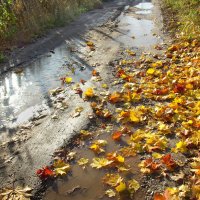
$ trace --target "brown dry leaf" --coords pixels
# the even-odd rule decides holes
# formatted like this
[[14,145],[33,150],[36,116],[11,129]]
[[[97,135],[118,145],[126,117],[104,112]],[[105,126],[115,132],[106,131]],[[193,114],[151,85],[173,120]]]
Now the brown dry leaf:
[[121,94],[119,92],[115,92],[111,94],[109,98],[109,101],[114,104],[115,103],[123,101],[122,100],[121,98]]
[[26,186],[25,188],[18,187],[11,189],[6,189],[6,188],[2,190],[2,194],[1,192],[0,197],[2,197],[2,200],[13,200],[11,199],[16,200],[30,200],[31,196],[32,196],[31,193],[32,189],[30,187]]

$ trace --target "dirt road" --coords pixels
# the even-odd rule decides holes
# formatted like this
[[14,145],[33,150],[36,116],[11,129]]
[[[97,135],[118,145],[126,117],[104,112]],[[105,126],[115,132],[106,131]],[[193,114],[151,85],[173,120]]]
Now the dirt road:
[[[41,167],[47,165],[51,162],[53,153],[60,147],[67,142],[81,130],[91,126],[92,122],[88,116],[92,113],[90,105],[77,95],[73,89],[75,84],[63,87],[62,95],[54,97],[48,94],[48,90],[60,86],[60,77],[69,74],[75,83],[83,79],[87,81],[82,87],[82,90],[89,87],[95,87],[98,89],[102,83],[110,83],[113,79],[112,70],[110,70],[110,62],[122,56],[121,52],[124,49],[130,48],[135,51],[138,57],[143,52],[151,49],[156,45],[163,42],[166,37],[161,33],[162,25],[162,19],[158,1],[151,2],[147,1],[113,1],[105,4],[103,9],[99,10],[95,10],[85,14],[68,26],[56,32],[52,32],[48,37],[19,51],[16,58],[21,62],[26,62],[22,73],[10,72],[2,76],[1,81],[1,87],[8,87],[1,90],[2,95],[6,91],[8,96],[7,105],[4,104],[6,100],[1,98],[2,107],[0,108],[2,113],[14,112],[14,117],[19,118],[20,111],[28,109],[36,104],[41,105],[42,101],[46,100],[45,104],[40,111],[36,110],[37,116],[24,125],[17,132],[13,131],[6,131],[7,121],[2,115],[6,122],[1,135],[3,142],[0,147],[1,149],[1,170],[0,181],[2,186],[12,184],[13,180],[13,173],[16,184],[29,186],[35,188],[40,187],[40,182],[35,174],[36,170]],[[60,196],[52,190],[47,195],[46,199],[64,199],[61,192]],[[93,69],[97,70],[102,78],[101,82],[90,77]],[[95,45],[95,51],[91,51],[86,45],[85,41],[92,41]],[[65,99],[66,107],[59,107],[57,103],[60,97]],[[76,68],[75,75],[67,66],[76,63]],[[37,55],[44,54],[39,58],[30,63],[28,62]],[[80,114],[75,113],[76,108],[83,110]],[[22,115],[27,119],[27,111]],[[90,199],[94,199],[94,196],[89,196]],[[57,186],[61,188],[61,183]],[[52,53],[48,52],[53,49]]]

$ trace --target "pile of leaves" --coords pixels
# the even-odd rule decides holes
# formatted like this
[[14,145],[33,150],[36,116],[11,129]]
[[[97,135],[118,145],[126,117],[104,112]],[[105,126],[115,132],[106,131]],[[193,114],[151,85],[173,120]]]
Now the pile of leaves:
[[[154,200],[185,199],[195,200],[200,199],[200,156],[199,152],[200,140],[200,67],[200,58],[199,53],[200,47],[198,41],[193,41],[184,41],[170,46],[165,52],[163,51],[159,54],[142,54],[139,59],[135,57],[135,53],[130,50],[125,51],[127,59],[120,59],[111,69],[116,73],[115,79],[111,84],[112,87],[116,86],[116,91],[109,91],[109,86],[103,82],[102,86],[103,90],[98,92],[93,88],[88,88],[84,91],[79,87],[84,96],[85,100],[91,102],[93,113],[101,122],[102,129],[106,129],[109,123],[114,124],[118,129],[111,132],[110,136],[115,142],[126,141],[126,146],[123,146],[114,152],[107,152],[105,147],[109,145],[106,140],[93,140],[88,147],[93,152],[95,156],[89,166],[98,170],[103,169],[108,170],[102,180],[104,184],[110,187],[104,193],[110,197],[120,197],[125,195],[127,199],[132,199],[136,191],[140,189],[140,185],[138,181],[134,179],[127,180],[123,176],[124,172],[131,171],[127,159],[131,157],[145,155],[138,166],[143,176],[154,176],[167,178],[174,183],[163,191],[154,191]],[[49,169],[43,168],[38,173],[41,178],[45,178],[54,174],[59,175],[65,175],[65,173],[56,172],[56,168],[49,175]],[[76,162],[84,169],[88,166],[89,158],[81,158]],[[87,140],[93,135],[86,130],[81,130],[81,140]],[[95,69],[91,75],[98,77],[98,81],[102,80],[98,72]],[[93,42],[87,46],[94,46]],[[156,49],[163,49],[156,47]]]
[[[98,169],[103,168],[107,168],[117,169],[119,173],[130,169],[125,163],[126,157],[145,154],[146,158],[139,165],[144,176],[153,174],[159,177],[164,177],[174,181],[174,187],[167,187],[163,194],[155,192],[154,199],[157,200],[161,199],[165,200],[174,199],[200,199],[200,156],[199,152],[200,140],[200,57],[200,47],[198,41],[184,41],[170,46],[164,53],[159,54],[143,54],[140,59],[136,59],[130,50],[126,51],[130,58],[121,60],[114,66],[113,70],[117,72],[114,84],[120,84],[120,89],[105,96],[99,95],[94,99],[93,96],[86,95],[86,99],[91,102],[91,107],[98,118],[109,120],[118,124],[119,129],[111,134],[112,139],[116,141],[121,141],[122,137],[126,138],[127,146],[120,149],[116,153],[107,154],[100,158],[94,158],[91,166]],[[115,188],[115,192],[130,191],[129,184],[124,182],[122,177],[118,174],[107,174],[104,180],[105,183]],[[106,142],[101,143],[95,142],[90,148],[97,154],[101,154],[105,152],[103,148]],[[115,196],[113,190],[111,189],[106,192],[110,196]],[[113,111],[112,106],[118,107]],[[139,186],[135,188],[139,189]]]
[[[109,146],[108,140],[95,138],[93,133],[87,130],[80,131],[80,139],[87,148],[94,153],[94,157],[91,162],[88,158],[82,158],[76,159],[75,152],[68,153],[66,158],[61,156],[55,161],[53,165],[44,167],[36,172],[39,177],[43,180],[60,176],[67,175],[70,169],[70,160],[76,161],[83,170],[87,167],[91,167],[97,170],[102,170],[105,174],[101,181],[107,188],[104,194],[111,198],[130,199],[134,199],[134,194],[142,187],[139,180],[135,180],[132,175],[128,178],[123,175],[127,172],[133,173],[129,164],[131,157],[131,162],[134,162],[134,157],[139,157],[141,161],[138,166],[143,177],[156,177],[160,180],[163,178],[170,180],[169,184],[164,191],[153,191],[152,199],[157,200],[180,200],[185,199],[196,200],[200,199],[200,155],[199,151],[200,143],[200,57],[200,44],[195,40],[191,41],[183,41],[172,45],[158,54],[142,54],[140,58],[136,57],[135,53],[130,50],[125,51],[126,59],[121,59],[113,65],[110,66],[115,73],[115,77],[110,84],[103,83],[100,91],[90,87],[83,91],[80,84],[75,90],[76,95],[82,93],[85,100],[90,102],[93,113],[88,117],[99,122],[99,127],[105,131],[110,132],[109,137],[117,143],[125,142],[125,145],[118,145],[118,149],[113,152],[108,152],[106,147]],[[99,74],[95,69],[92,74],[97,82],[103,81]],[[94,43],[88,43],[88,47],[94,47]],[[86,82],[82,80],[80,82],[83,86]],[[110,129],[111,126],[115,126],[115,130]],[[65,81],[71,82],[71,78]],[[156,49],[163,49],[156,47]]]

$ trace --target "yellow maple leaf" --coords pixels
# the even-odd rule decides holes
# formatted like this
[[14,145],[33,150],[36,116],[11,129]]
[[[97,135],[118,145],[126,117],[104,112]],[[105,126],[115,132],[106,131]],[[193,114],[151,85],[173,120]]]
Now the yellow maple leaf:
[[89,159],[85,158],[82,158],[77,161],[80,167],[81,165],[84,169],[85,167],[88,163]]
[[106,151],[99,146],[101,145],[96,144],[92,144],[89,148],[95,152],[95,153],[99,154],[104,152]]
[[181,153],[185,153],[188,149],[187,148],[187,143],[184,141],[178,141],[180,142],[176,143],[176,147],[172,150],[176,153],[181,152]]
[[113,161],[109,161],[108,159],[104,158],[93,158],[93,162],[91,163],[91,167],[94,168],[100,169],[101,168],[109,166]]
[[58,177],[58,175],[64,176],[62,175],[66,175],[66,173],[70,170],[70,166],[67,162],[66,164],[63,160],[58,160],[56,161],[55,161],[53,165],[55,173]]
[[140,184],[138,183],[139,182],[134,179],[133,179],[129,181],[128,182],[128,188],[131,193],[133,193],[137,191],[140,187]]
[[66,77],[65,79],[65,83],[70,84],[72,82],[72,78],[70,77]]
[[119,174],[106,174],[103,178],[103,183],[104,183],[112,187],[115,187],[120,184],[121,181],[122,183],[123,179]]
[[93,143],[89,148],[94,151],[94,152],[99,154],[100,153],[105,152],[105,150],[100,147],[103,147],[107,145],[107,141],[105,140],[97,140],[93,142]]
[[154,63],[152,63],[152,67],[156,67],[154,68],[161,67],[163,65],[162,61],[158,61]]
[[120,193],[126,190],[127,188],[125,183],[124,182],[120,182],[120,183],[116,188],[115,186],[116,191]]
[[130,121],[133,122],[137,123],[140,122],[140,116],[139,118],[135,110],[133,109],[131,109],[130,112]]
[[155,152],[153,154],[152,152],[152,157],[156,159],[158,159],[162,158],[163,155],[159,153]]
[[85,92],[85,94],[84,92],[85,96],[91,98],[95,96],[94,92],[92,88],[88,88]]
[[156,70],[153,68],[149,68],[146,73],[149,75],[153,75],[154,74]]

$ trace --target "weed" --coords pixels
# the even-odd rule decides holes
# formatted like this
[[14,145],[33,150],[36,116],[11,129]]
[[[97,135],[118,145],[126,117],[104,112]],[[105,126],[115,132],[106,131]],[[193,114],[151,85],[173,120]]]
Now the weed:
[[62,26],[69,22],[76,16],[92,8],[101,3],[101,0],[28,0],[30,1],[24,0],[2,0],[0,3],[0,13],[4,13],[0,17],[0,43],[2,47],[7,41],[12,41],[18,40],[22,42],[26,42],[36,35],[40,35],[48,29],[55,27]]
[[200,35],[200,4],[199,0],[175,0],[177,1],[171,0],[164,0],[165,4],[169,7],[172,8],[173,11],[176,15],[178,20],[177,25],[178,25],[180,30],[183,37],[192,38],[190,39],[195,38],[199,39]]
[[5,61],[5,57],[0,51],[0,63],[3,63]]

